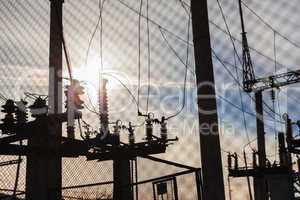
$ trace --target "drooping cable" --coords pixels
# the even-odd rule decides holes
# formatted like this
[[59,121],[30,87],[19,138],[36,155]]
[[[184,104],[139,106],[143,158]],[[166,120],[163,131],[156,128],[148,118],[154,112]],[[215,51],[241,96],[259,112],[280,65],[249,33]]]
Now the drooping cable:
[[[163,26],[154,20],[150,18],[149,17],[149,22],[156,26],[165,32],[173,36],[178,40],[184,43],[186,43],[188,42],[186,40],[179,35],[176,34],[171,31],[167,28]],[[261,56],[269,60],[270,61],[274,62],[274,59],[266,55],[260,51],[250,46],[249,45],[249,49],[255,52]],[[138,14],[140,13],[135,9],[123,1],[122,0],[118,0],[122,5],[132,11],[133,13]],[[209,20],[209,23],[222,32],[227,35],[229,34],[221,27],[211,20]],[[232,37],[232,38],[240,43],[242,43],[242,41],[237,38],[233,36]],[[277,65],[279,65],[288,69],[287,67],[277,61]],[[182,1],[185,6],[190,7],[190,5],[183,1]],[[191,42],[188,43],[190,46],[193,46],[193,43]],[[145,19],[146,19],[146,16],[144,15],[140,15]]]
[[[195,74],[195,71],[188,65],[185,64],[187,63],[183,60],[184,59],[180,57],[178,53],[170,43],[167,38],[165,34],[163,29],[160,27],[159,26],[160,33],[162,37],[163,38],[165,43],[166,43],[168,47],[173,53],[180,62],[193,74]],[[184,42],[187,43],[187,42],[188,41]]]
[[[102,12],[104,5],[105,0],[103,0],[103,3],[102,0],[99,0],[99,5],[98,3],[99,11],[99,15],[97,21],[97,22],[94,29],[88,44],[88,46],[85,58],[85,69],[87,66],[88,58],[90,50],[90,49],[92,45],[93,40],[98,29],[100,24],[100,21],[102,21]],[[101,41],[101,38],[100,39]]]
[[137,109],[138,115],[141,115],[140,108],[140,92],[141,76],[141,20],[142,16],[143,0],[140,0],[140,4],[138,16],[138,77],[137,100]]
[[[233,48],[236,54],[239,59],[240,64],[242,64],[242,62],[239,56],[234,43],[232,35],[230,32],[228,24],[224,13],[221,5],[219,1],[220,0],[216,0],[218,4],[223,20],[225,24],[227,33],[230,38]],[[264,100],[263,103],[265,106],[267,108],[274,114],[281,117],[281,115],[275,112],[274,109],[272,109]]]
[[[183,89],[183,97],[182,95],[183,101],[181,107],[177,112],[167,117],[166,120],[168,120],[177,116],[184,110],[186,103],[186,99],[187,81],[188,64],[189,62],[189,46],[187,43],[186,52],[185,70],[184,78]],[[190,38],[190,30],[191,16],[190,14],[188,18],[187,31],[187,42],[189,42]]]
[[107,75],[113,78],[119,82],[126,90],[128,93],[132,98],[135,104],[138,105],[138,101],[136,97],[134,96],[132,91],[127,87],[125,83],[124,83],[117,77],[109,73],[103,73],[103,75]]

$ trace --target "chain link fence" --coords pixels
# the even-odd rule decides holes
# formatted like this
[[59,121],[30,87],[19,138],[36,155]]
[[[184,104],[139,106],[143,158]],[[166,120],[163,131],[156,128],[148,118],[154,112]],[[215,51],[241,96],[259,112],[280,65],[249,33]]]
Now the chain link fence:
[[[192,39],[192,33],[188,29],[190,21],[189,1],[149,0],[92,0],[88,1],[72,0],[65,0],[63,16],[65,37],[74,77],[84,82],[86,93],[84,99],[90,110],[98,110],[98,75],[101,68],[109,80],[109,107],[110,121],[122,120],[125,125],[130,121],[136,125],[142,123],[143,119],[137,116],[137,105],[142,112],[151,111],[158,117],[171,115],[181,108],[183,101],[183,88],[186,87],[185,106],[182,112],[168,123],[170,137],[178,136],[181,140],[168,148],[167,153],[159,157],[196,167],[200,166],[200,160],[197,111]],[[31,1],[3,0],[0,3],[0,93],[7,98],[17,99],[24,98],[24,92],[47,94],[48,89],[50,2],[46,0]],[[225,178],[227,176],[226,161],[226,151],[242,152],[244,145],[255,138],[255,120],[252,100],[247,94],[241,93],[237,82],[241,83],[242,75],[240,59],[241,51],[240,23],[238,19],[238,1],[213,0],[208,2],[211,36],[218,102],[218,108]],[[298,21],[300,12],[297,0],[280,0],[274,1],[244,0],[246,27],[256,75],[260,77],[290,69],[296,69],[299,65],[299,28]],[[112,195],[112,184],[96,185],[92,184],[112,181],[112,162],[87,162],[84,158],[63,159],[63,195],[65,199],[110,199]],[[139,179],[144,180],[154,177],[159,177],[172,172],[169,166],[145,161],[139,161]],[[15,184],[16,170],[17,165],[0,166],[0,193],[11,194]],[[281,130],[282,124],[274,124],[274,118],[279,119],[271,110],[266,108],[266,127],[269,155],[276,157],[274,137],[274,129]],[[287,99],[287,91],[283,90],[278,95],[282,103],[273,109],[280,114],[290,110],[293,117],[298,117],[295,100],[300,98],[293,92],[292,97]],[[178,178],[180,199],[196,199],[192,175],[186,175]],[[232,199],[248,199],[248,194],[245,179],[233,180],[231,185]],[[18,197],[23,198],[25,187],[26,159],[22,158],[20,174],[17,191]],[[99,127],[98,115],[85,109],[83,113],[84,118],[96,131]],[[147,199],[152,190],[151,183],[139,186],[140,199]],[[136,128],[137,140],[144,138],[144,128]],[[0,161],[14,160],[18,157],[0,156]],[[227,179],[224,178],[228,197],[229,189]],[[266,104],[272,105],[271,98],[266,97]],[[187,66],[186,86],[184,82],[184,75]],[[234,42],[237,52],[231,47]],[[124,89],[120,81],[128,87]],[[99,3],[104,7],[99,9]],[[92,185],[87,188],[82,185]],[[64,76],[68,77],[65,69]]]

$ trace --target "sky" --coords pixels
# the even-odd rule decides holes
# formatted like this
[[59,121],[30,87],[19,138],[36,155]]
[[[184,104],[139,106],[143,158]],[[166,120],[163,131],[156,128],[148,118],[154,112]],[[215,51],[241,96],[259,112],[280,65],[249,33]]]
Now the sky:
[[[178,116],[169,121],[170,136],[178,136],[180,141],[168,149],[168,153],[161,157],[198,167],[200,166],[200,159],[196,104],[196,97],[192,38],[192,30],[188,31],[189,16],[187,12],[189,3],[187,0],[184,9],[179,1],[159,0],[150,0],[148,10],[149,21],[150,81],[151,85],[149,103],[149,110],[158,117],[171,115],[179,109],[183,101],[182,92],[184,85],[185,62],[188,55],[187,87],[185,108]],[[24,92],[47,94],[48,89],[49,29],[49,2],[45,0],[32,1],[28,0],[1,0],[0,5],[0,40],[1,94],[9,98],[18,99],[24,97]],[[255,73],[257,77],[264,77],[272,74],[300,68],[299,49],[298,41],[300,41],[299,7],[296,0],[243,0],[248,8],[244,7],[245,23]],[[226,151],[241,153],[244,145],[248,142],[246,131],[250,139],[255,139],[255,117],[251,114],[245,114],[246,130],[243,117],[242,106],[249,113],[254,113],[254,105],[249,96],[241,91],[232,75],[238,80],[242,81],[241,65],[230,40],[217,0],[213,0],[208,3],[212,49],[226,64],[226,68],[214,57],[214,69],[218,99],[218,108],[221,142],[224,161],[224,173],[226,177]],[[137,100],[138,72],[138,29],[139,19],[138,14],[140,1],[134,0],[113,0],[105,0],[102,16],[102,47],[103,71],[114,75],[127,85]],[[97,107],[97,81],[100,68],[100,26],[96,26],[99,16],[98,0],[64,0],[64,33],[69,54],[75,77],[86,82],[86,92],[91,98],[91,102],[85,97],[86,101]],[[138,125],[143,119],[136,117],[137,107],[133,99],[116,79],[109,77],[109,101],[110,117],[112,121],[120,119],[125,123],[130,121]],[[140,79],[142,84],[139,101],[141,110],[146,110],[148,79],[148,54],[147,6],[144,0],[142,8],[140,50]],[[237,0],[219,0],[227,23],[239,56],[241,58],[241,32]],[[299,95],[297,84],[291,88],[277,91],[278,97],[274,105],[275,111],[281,115],[288,110],[293,119],[299,117],[297,106]],[[275,147],[275,126],[277,131],[282,129],[282,124],[273,122],[274,115],[269,110],[266,114],[266,127],[268,146],[268,154],[274,157]],[[246,180],[233,180],[233,191],[242,188],[244,192],[237,193],[232,199],[247,199]],[[97,116],[84,110],[86,120],[97,128]],[[140,166],[146,170],[145,177],[153,175],[152,165],[145,165]],[[265,92],[265,101],[272,108],[272,103],[269,92]],[[143,127],[137,130],[137,138],[143,138]],[[161,173],[165,172],[167,166],[161,166]],[[88,57],[87,54],[89,43],[91,43]],[[189,39],[189,45],[185,42]]]

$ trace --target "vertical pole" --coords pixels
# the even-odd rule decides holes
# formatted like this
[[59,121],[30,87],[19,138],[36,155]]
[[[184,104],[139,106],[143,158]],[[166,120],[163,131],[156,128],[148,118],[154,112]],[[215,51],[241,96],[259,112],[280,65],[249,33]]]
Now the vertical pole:
[[[35,200],[61,200],[61,183],[62,179],[61,174],[61,157],[54,154],[49,154],[45,155],[38,152],[32,152],[27,158],[26,183],[26,199]],[[62,8],[63,0],[50,0],[51,7],[50,16],[50,39],[49,62],[49,113],[62,113]],[[33,132],[33,137],[28,140],[28,147],[46,147],[52,150],[49,152],[58,152],[61,143],[62,129],[61,124],[55,121],[49,122],[47,118],[41,117],[36,120],[37,125]]]
[[173,181],[174,185],[173,184],[174,187],[174,200],[178,200],[178,191],[177,180],[175,176],[173,179],[174,183]]
[[[256,115],[257,135],[257,145],[258,149],[259,165],[260,168],[265,168],[266,160],[265,139],[264,125],[263,110],[263,102],[262,91],[259,91],[255,93],[256,111]],[[260,177],[255,177],[254,180],[254,186],[255,200],[265,200],[266,198],[267,192],[266,181],[264,176]]]
[[119,160],[114,160],[113,163],[113,176],[114,180],[113,197],[114,200],[133,200],[134,198],[132,187],[131,179],[131,175],[130,160],[124,159],[123,161],[121,157]]
[[211,54],[210,34],[209,32],[208,13],[207,0],[191,0],[191,6],[193,30],[194,49],[196,69],[197,88],[198,100],[199,124],[200,139],[201,159],[203,174],[203,200],[224,200],[225,198],[223,172],[220,147],[220,143],[218,125],[218,116],[217,111],[215,90],[213,66]]
[[199,171],[195,171],[196,186],[197,188],[196,187],[197,191],[196,189],[197,193],[197,200],[202,200],[201,193],[202,195],[201,184],[201,176]]
[[[250,200],[253,200],[251,187],[250,178],[249,176],[245,177],[247,178],[247,183],[249,194],[249,196]],[[245,149],[243,153],[244,159],[244,161],[246,170],[248,170],[248,166],[246,154]]]
[[292,156],[290,152],[290,151],[292,147],[290,143],[291,141],[292,143],[293,137],[292,124],[291,120],[287,114],[286,116],[286,133],[287,149],[287,162],[290,169],[291,171],[292,169]]
[[[63,27],[62,23],[63,7],[63,0],[50,0],[51,7],[50,14],[50,40],[49,63],[49,101],[50,113],[62,113],[62,96],[63,92],[62,83],[62,45]],[[61,163],[61,157],[55,156],[50,156],[48,162],[48,172],[47,176],[48,182],[48,199],[55,200],[61,200],[61,183],[62,179],[61,172],[62,168]],[[49,141],[49,147],[55,151],[58,151],[61,142],[62,132],[62,125],[56,122],[53,122],[54,124],[53,128],[49,130],[49,135],[51,135],[51,139]]]
[[[132,179],[133,175],[132,170],[129,159],[123,159],[121,156],[113,161],[113,178],[114,182],[113,187],[113,200],[133,200],[134,197],[133,192]],[[115,141],[114,146],[117,147],[120,145],[120,136],[118,130],[111,135],[109,135],[109,127],[108,104],[108,98],[106,84],[107,86],[107,80],[101,78],[100,83],[99,101],[100,121],[100,129],[103,140],[107,137],[114,137]]]
[[285,166],[285,167],[289,166],[288,162],[287,153],[285,142],[285,136],[283,132],[279,132],[278,134],[278,138],[279,152],[279,156],[280,166]]

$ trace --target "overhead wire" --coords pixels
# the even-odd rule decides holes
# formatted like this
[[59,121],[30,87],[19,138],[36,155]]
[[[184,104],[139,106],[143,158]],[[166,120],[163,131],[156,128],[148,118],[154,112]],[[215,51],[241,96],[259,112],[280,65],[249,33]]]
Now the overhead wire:
[[[141,13],[136,13],[140,15],[138,16],[141,17],[145,18],[150,22],[158,26],[162,34],[163,32],[161,31],[166,31],[166,32],[171,34],[178,39],[188,44],[189,45],[191,45],[191,43],[173,33],[167,29],[163,27],[156,22],[151,19],[148,18],[150,17],[145,16],[140,12]],[[131,10],[135,12],[137,12],[137,11],[122,1],[120,0],[118,0],[119,2]],[[180,58],[178,54],[177,56],[179,58]],[[182,63],[182,61],[184,60],[180,59]]]
[[[108,76],[109,76],[118,81],[122,86],[128,93],[132,98],[132,99],[137,106],[137,100],[133,93],[126,85],[123,81],[116,76],[113,75],[113,74],[106,72],[105,72],[101,74]],[[98,115],[99,115],[99,111],[98,113],[95,109],[88,108],[90,107],[85,104],[85,106],[89,111],[94,113]],[[89,95],[88,98],[90,99]],[[93,104],[92,106],[94,107]],[[90,101],[91,103],[91,100]]]
[[[242,108],[233,103],[232,102],[232,101],[226,98],[219,94],[215,95],[217,96],[217,98],[227,103],[228,105],[233,107],[240,111],[242,111]],[[256,114],[248,111],[244,111],[246,115],[247,113],[250,116],[256,117]],[[275,120],[266,118],[265,120],[268,121],[272,122]],[[271,128],[272,127],[266,124],[265,125]]]
[[146,12],[147,20],[147,41],[148,63],[148,81],[147,96],[146,109],[146,113],[148,113],[149,107],[149,102],[151,81],[151,52],[150,35],[149,18],[149,0],[146,0],[147,4],[146,6],[147,10]]
[[[160,33],[162,34],[163,38],[170,49],[171,50],[172,50],[175,56],[179,59],[181,63],[185,65],[187,67],[188,67],[183,60],[178,54],[176,51],[169,42],[166,37],[163,31],[165,30],[163,29],[159,26]],[[222,61],[223,65],[225,63],[216,55],[218,54],[213,54],[213,57],[217,58],[217,60]],[[269,113],[269,112],[265,110],[266,113],[271,117],[273,117],[273,115]],[[255,101],[253,97],[250,96],[252,95],[246,94],[253,100],[251,101]],[[241,70],[243,69],[239,69],[237,66],[231,65],[231,66],[236,68],[237,69]],[[186,41],[185,39],[185,43],[189,45],[189,41]],[[194,73],[195,73],[191,68],[187,68]],[[270,109],[272,109],[267,105],[265,106]],[[240,86],[241,88],[241,85]]]
[[[262,22],[269,28],[279,33],[280,36],[284,39],[289,42],[293,45],[298,48],[300,48],[300,45],[290,39],[286,36],[276,30],[273,26],[266,22],[266,20],[265,20],[256,12],[251,8],[243,1],[242,0],[242,4],[251,12]],[[190,6],[191,5],[186,2],[182,0],[179,0],[187,6],[190,7]],[[261,55],[265,55],[263,54],[261,53]],[[210,23],[212,22],[211,20]],[[216,25],[215,23],[214,25]],[[252,50],[254,50],[253,48]]]
[[244,6],[253,14],[266,26],[270,29],[277,33],[280,37],[284,39],[295,47],[299,49],[300,49],[300,45],[290,39],[286,36],[281,33],[277,30],[270,24],[265,20],[256,12],[251,8],[243,1],[241,1]]
[[[149,22],[156,26],[165,32],[173,36],[178,40],[184,43],[187,43],[187,40],[178,35],[174,33],[173,32],[156,21],[150,18],[149,17]],[[273,62],[275,61],[270,57],[266,55],[260,51],[250,46],[249,45],[249,49],[250,49],[258,54],[263,57]],[[118,0],[122,5],[130,10],[134,13],[137,14],[139,14],[139,12],[135,9],[123,1],[122,0]],[[228,35],[228,33],[222,28],[213,21],[209,19],[209,23],[225,34]],[[241,44],[242,44],[242,41],[239,39],[233,36],[232,37],[233,39]],[[277,65],[279,65],[288,69],[287,67],[277,61]],[[183,3],[188,7],[190,8],[190,5],[187,3],[183,1],[180,1]],[[193,46],[193,42],[188,42],[189,46]],[[141,17],[145,18],[146,20],[146,16],[142,14]]]
[[138,105],[138,102],[132,91],[127,87],[125,83],[124,83],[117,77],[109,73],[103,73],[103,75],[107,75],[113,78],[119,82],[127,91],[132,98],[135,104]]
[[141,115],[140,108],[140,92],[141,76],[141,22],[142,12],[143,4],[143,0],[140,0],[140,3],[138,17],[138,77],[137,100],[137,109],[138,115]]
[[[212,54],[214,54],[214,55],[224,68],[232,78],[239,87],[242,87],[241,83],[239,82],[238,81],[233,74],[227,67],[226,65],[219,57],[213,49],[210,50],[212,50]],[[253,98],[250,94],[246,93],[249,98],[253,101],[255,102],[254,96]],[[272,118],[274,119],[272,114],[269,113],[265,110],[263,111],[269,114],[268,115]],[[282,121],[278,121],[278,123],[285,123]]]
[[[163,29],[160,27],[158,27],[161,35],[162,35],[163,40],[164,40],[168,47],[179,60],[191,73],[195,74],[195,71],[188,65],[186,65],[186,63],[180,56],[173,46],[171,45],[166,36]],[[187,42],[188,41],[184,42],[187,43]]]
[[90,49],[92,45],[93,40],[98,29],[100,24],[100,22],[102,18],[102,14],[101,14],[102,12],[105,0],[103,0],[103,2],[102,4],[102,0],[99,0],[98,6],[99,8],[99,15],[97,21],[97,22],[93,31],[91,37],[89,41],[87,50],[85,58],[85,67],[86,69],[87,65]]
[[[240,82],[239,77],[238,70],[237,72],[236,55],[241,65],[243,65],[243,63],[237,51],[233,38],[228,25],[223,9],[221,4],[219,0],[216,0],[224,22],[226,29],[227,32],[231,42],[234,52],[234,60],[235,64],[236,78],[238,82]],[[242,95],[242,89],[240,86],[238,89],[239,91],[240,101],[242,109],[243,118],[243,122],[246,135],[249,145],[249,146],[253,151],[253,147],[252,147],[250,142],[251,140],[248,132],[246,120],[244,109],[244,105]],[[277,116],[273,117],[276,118],[276,117]],[[275,120],[274,121],[275,123]]]
[[4,95],[0,93],[0,99],[4,100],[2,101],[7,101],[8,100]]
[[[97,22],[91,36],[89,41],[85,59],[84,67],[87,68],[88,59],[91,47],[97,31],[100,25],[100,59],[99,82],[101,79],[101,72],[103,69],[103,20],[102,15],[104,7],[105,1],[107,0],[99,0],[98,7],[99,11],[99,15],[97,21]],[[92,101],[87,91],[87,96],[90,103],[92,107],[92,110],[88,105],[84,104],[84,105],[86,108],[86,109],[95,114],[99,115],[99,113],[95,110],[97,110],[95,105],[93,105]],[[86,81],[83,81],[88,84],[90,84]]]
[[[256,49],[251,46],[249,46],[249,50],[250,49],[258,54],[263,57],[269,60],[270,61],[275,62],[273,61],[275,60],[270,57],[266,55],[260,51]],[[222,32],[227,35],[228,35],[228,32],[225,30],[220,26],[213,21],[211,20],[209,20],[209,23]],[[242,44],[242,41],[241,40],[237,38],[232,35],[231,36],[234,40],[240,42],[238,43]],[[286,68],[287,69],[288,69],[287,67],[277,61],[277,65],[279,65]],[[182,2],[188,7],[190,8],[190,5],[187,3],[181,0],[180,1]],[[182,40],[182,39],[183,38],[179,39]],[[192,45],[191,43],[190,45]]]
[[[226,29],[226,31],[228,36],[229,36],[234,50],[239,59],[239,60],[242,65],[242,62],[240,58],[239,57],[237,50],[236,50],[232,35],[230,32],[228,24],[224,13],[221,5],[219,1],[220,0],[217,0],[218,5],[222,15],[222,17],[226,26],[227,31]],[[267,108],[274,114],[281,117],[281,115],[275,112],[274,109],[272,109],[264,100],[263,102],[264,106]]]
[[[186,103],[186,99],[187,81],[188,64],[189,62],[189,45],[187,44],[186,46],[186,54],[185,67],[184,79],[183,90],[183,101],[180,109],[175,113],[171,115],[166,118],[168,120],[177,116],[184,110]],[[190,32],[191,16],[192,15],[188,14],[187,35],[187,42],[188,43],[190,39]],[[162,36],[164,35],[160,29]],[[164,38],[166,42],[166,38],[164,36]]]
[[[277,55],[276,46],[276,31],[273,31],[273,46],[274,62],[274,70],[276,75],[277,69],[277,57],[276,53]],[[275,119],[274,122],[274,139],[275,143],[274,145],[275,149],[274,150],[275,159],[276,161],[277,149],[277,123]],[[271,91],[273,108],[275,111],[275,90],[273,89]],[[278,109],[280,105],[279,102],[278,94],[279,94],[277,91],[277,95]],[[275,114],[274,117],[275,118],[276,118]],[[279,114],[281,115],[280,111]]]
[[[242,61],[236,49],[235,43],[229,28],[226,18],[221,5],[219,1],[220,0],[217,0],[217,3],[219,8],[224,22],[233,48],[234,52],[234,66],[236,74],[237,81],[240,82],[239,75],[237,69],[236,57],[237,57],[241,65],[243,65]],[[247,126],[245,114],[244,103],[243,104],[242,88],[240,87],[238,88],[239,94],[241,107],[242,109],[243,123],[246,135],[248,142],[251,141],[248,131]],[[253,149],[251,145],[251,143],[249,143],[250,148]]]

